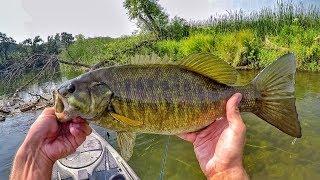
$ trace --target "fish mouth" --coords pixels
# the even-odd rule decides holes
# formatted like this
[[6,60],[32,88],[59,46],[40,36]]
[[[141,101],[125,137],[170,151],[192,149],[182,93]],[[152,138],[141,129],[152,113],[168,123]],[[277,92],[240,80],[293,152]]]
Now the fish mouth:
[[70,112],[70,108],[71,109],[68,103],[66,98],[61,95],[56,89],[54,92],[53,90],[53,94],[54,104],[55,114],[60,122],[65,122],[70,121],[73,117]]
[[80,117],[88,121],[92,120],[94,118],[91,116],[85,115],[76,111],[76,110],[73,106],[69,105],[68,100],[56,90],[52,92],[54,93],[53,94],[54,104],[55,114],[59,122],[66,122],[72,120],[73,118]]

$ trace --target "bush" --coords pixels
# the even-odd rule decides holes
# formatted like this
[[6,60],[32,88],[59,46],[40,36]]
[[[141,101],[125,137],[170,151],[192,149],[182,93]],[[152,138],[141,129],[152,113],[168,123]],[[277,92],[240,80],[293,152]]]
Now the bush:
[[179,42],[178,42],[174,40],[165,40],[158,42],[155,46],[156,51],[158,55],[162,57],[166,55],[167,55],[173,59],[178,59],[179,50],[179,46],[180,46]]
[[251,64],[250,63],[250,62],[254,62],[258,60],[258,56],[259,52],[257,49],[259,48],[258,43],[253,32],[249,30],[242,30],[242,31],[231,33],[232,32],[226,33],[220,33],[216,35],[216,42],[217,42],[215,47],[214,52],[219,58],[224,60],[234,66],[237,66],[242,65],[242,66]]
[[184,57],[194,53],[208,52],[212,52],[215,44],[214,37],[210,35],[200,34],[195,34],[197,35],[193,35],[186,39],[180,41],[180,45],[179,52],[180,57]]
[[170,39],[179,40],[188,36],[189,36],[189,26],[187,22],[183,19],[176,16],[177,17],[174,17],[170,23],[167,28],[168,34],[168,38]]

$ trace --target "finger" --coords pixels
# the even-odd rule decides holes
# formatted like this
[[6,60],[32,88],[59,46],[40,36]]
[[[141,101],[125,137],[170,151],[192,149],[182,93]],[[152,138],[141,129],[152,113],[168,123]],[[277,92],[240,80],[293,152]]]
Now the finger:
[[41,115],[45,115],[43,116],[48,115],[55,115],[55,109],[52,107],[47,107],[49,108],[45,108],[42,112]]
[[82,131],[75,126],[77,125],[70,125],[70,133],[72,136],[71,140],[70,141],[72,145],[75,149],[81,145],[85,140],[86,138],[86,134]]
[[242,120],[239,109],[238,107],[240,102],[242,98],[242,95],[239,93],[235,93],[228,101],[226,107],[226,113],[227,119],[229,123],[229,124],[233,130],[237,132],[241,132],[245,131],[245,125]]
[[55,120],[57,119],[55,113],[55,111],[53,107],[48,107],[50,108],[45,108],[42,112],[37,119],[37,121],[50,121]]
[[72,126],[78,129],[78,130],[83,132],[85,136],[90,135],[92,131],[92,128],[86,123],[72,123]]
[[73,119],[72,118],[72,122],[77,123],[86,123],[88,122],[84,119],[80,117],[77,117]]
[[84,131],[86,135],[90,135],[92,132],[92,128],[86,123],[84,123],[82,129],[80,129]]

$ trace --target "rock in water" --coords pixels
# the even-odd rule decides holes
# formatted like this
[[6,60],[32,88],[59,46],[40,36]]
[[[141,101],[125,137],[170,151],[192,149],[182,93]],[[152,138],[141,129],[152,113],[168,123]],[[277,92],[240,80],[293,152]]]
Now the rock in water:
[[6,118],[4,117],[6,116],[0,115],[0,121],[5,121]]

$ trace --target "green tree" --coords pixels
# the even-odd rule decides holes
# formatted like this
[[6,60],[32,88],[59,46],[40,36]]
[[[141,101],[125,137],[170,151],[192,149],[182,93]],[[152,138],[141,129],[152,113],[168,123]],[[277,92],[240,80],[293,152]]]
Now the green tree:
[[31,47],[32,43],[32,39],[30,38],[25,39],[22,43],[24,45],[30,45]]
[[61,41],[65,48],[69,47],[74,41],[74,38],[72,34],[64,32],[62,32],[61,35]]
[[124,3],[124,7],[127,9],[129,17],[131,20],[135,20],[137,21],[137,25],[142,29],[140,30],[145,30],[156,33],[156,35],[160,38],[166,38],[167,32],[167,28],[169,21],[168,15],[164,12],[162,7],[159,5],[158,0],[125,0]]
[[0,31],[0,55],[1,59],[6,60],[10,59],[9,58],[9,53],[10,49],[12,46],[13,44],[14,46],[16,41],[13,38],[9,37],[4,33],[1,33]]
[[175,16],[171,21],[167,28],[168,33],[167,37],[171,39],[179,40],[185,37],[189,36],[189,31],[190,27],[185,19],[181,18],[177,16]]
[[32,41],[31,47],[33,55],[34,54],[39,53],[43,53],[45,52],[45,48],[43,42],[43,41],[40,36],[36,36]]
[[60,35],[58,33],[54,36],[48,36],[47,38],[46,49],[46,53],[51,54],[58,54],[60,52],[61,44],[60,39]]

